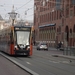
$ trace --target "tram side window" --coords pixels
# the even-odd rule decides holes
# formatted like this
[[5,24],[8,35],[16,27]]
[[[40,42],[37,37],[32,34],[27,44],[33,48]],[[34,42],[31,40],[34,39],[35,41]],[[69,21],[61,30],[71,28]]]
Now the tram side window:
[[8,41],[8,44],[10,44],[10,33],[8,33],[8,39],[7,37]]

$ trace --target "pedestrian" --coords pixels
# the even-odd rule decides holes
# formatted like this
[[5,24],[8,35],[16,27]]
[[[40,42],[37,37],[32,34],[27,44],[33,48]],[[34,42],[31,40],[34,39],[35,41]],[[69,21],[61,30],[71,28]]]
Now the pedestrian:
[[34,47],[36,45],[36,41],[34,41]]
[[57,46],[57,50],[61,48],[62,44],[61,41],[60,41]]

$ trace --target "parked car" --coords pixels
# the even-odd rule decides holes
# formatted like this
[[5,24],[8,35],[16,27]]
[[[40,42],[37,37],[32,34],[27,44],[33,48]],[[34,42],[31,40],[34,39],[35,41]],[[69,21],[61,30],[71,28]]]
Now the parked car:
[[37,46],[37,50],[47,50],[48,52],[48,48],[47,43],[39,43]]

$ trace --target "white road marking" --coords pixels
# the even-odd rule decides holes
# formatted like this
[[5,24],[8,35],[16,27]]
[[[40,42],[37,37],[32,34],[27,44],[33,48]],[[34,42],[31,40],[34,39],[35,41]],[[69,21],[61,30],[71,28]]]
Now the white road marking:
[[70,63],[67,61],[62,61],[62,63]]
[[66,61],[53,61],[49,60],[49,62],[56,63],[67,63],[68,64],[70,62]]
[[50,61],[49,59],[49,62],[56,63],[61,63],[58,61]]
[[30,62],[26,62],[28,64],[32,64]]

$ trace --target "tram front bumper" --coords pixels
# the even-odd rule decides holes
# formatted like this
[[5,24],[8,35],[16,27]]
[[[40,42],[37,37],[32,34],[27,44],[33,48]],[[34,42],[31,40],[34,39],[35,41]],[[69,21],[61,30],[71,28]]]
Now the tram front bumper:
[[21,55],[19,54],[24,55],[29,55],[30,51],[31,50],[15,50],[15,54],[18,54]]

